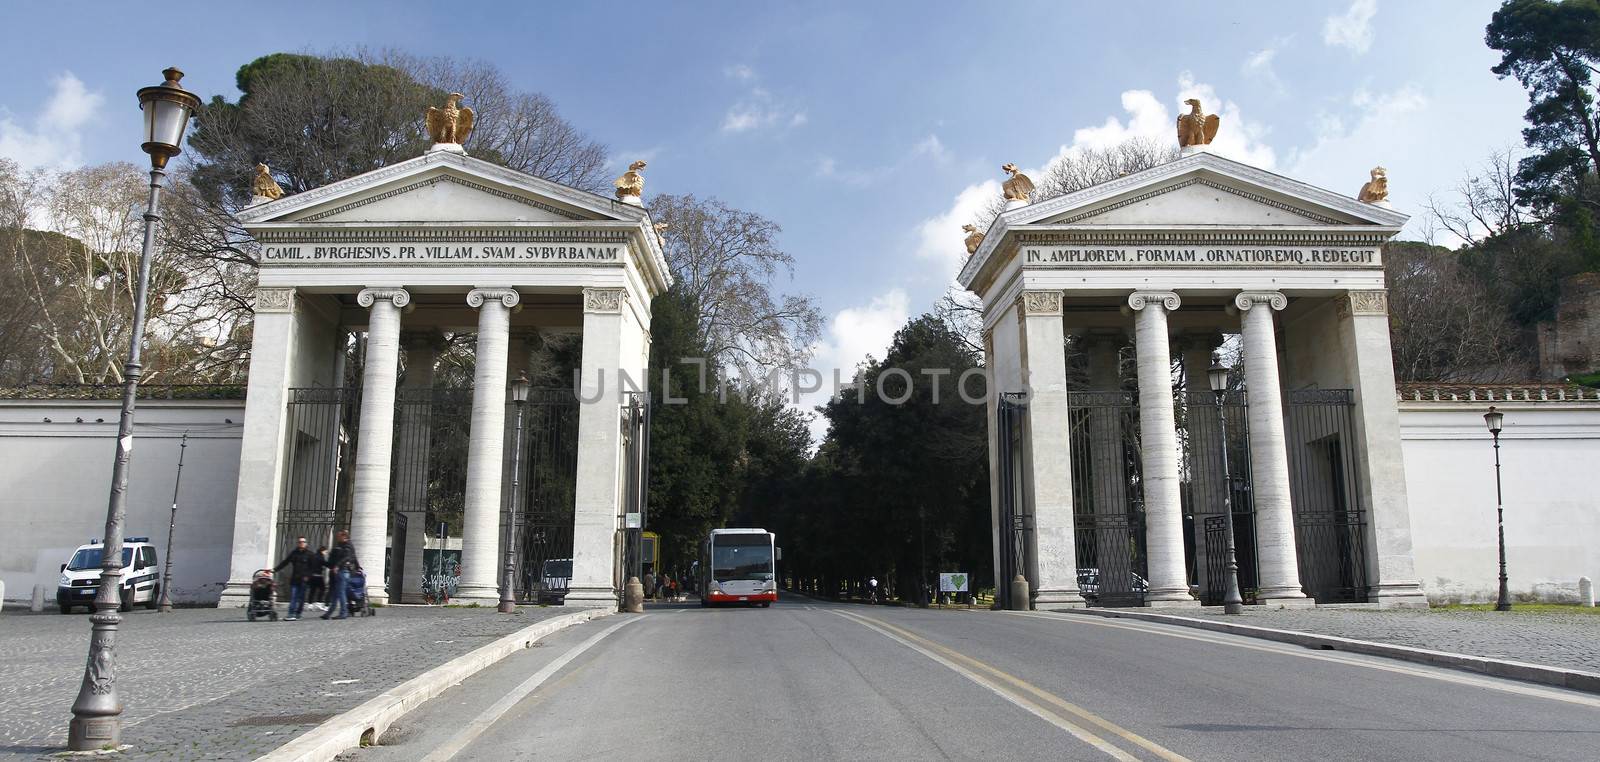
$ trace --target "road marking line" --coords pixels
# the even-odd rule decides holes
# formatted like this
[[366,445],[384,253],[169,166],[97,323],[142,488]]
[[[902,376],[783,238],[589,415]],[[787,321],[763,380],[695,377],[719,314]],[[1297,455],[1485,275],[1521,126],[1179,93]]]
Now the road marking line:
[[1571,693],[1522,684],[1511,679],[1451,672],[1444,668],[1429,669],[1367,660],[1385,658],[1368,654],[1368,659],[1358,658],[1354,654],[1322,650],[1313,650],[1291,644],[1264,644],[1236,642],[1228,638],[1245,638],[1249,636],[1215,634],[1207,636],[1193,630],[1167,631],[1178,626],[1141,622],[1137,625],[1090,616],[1049,612],[1003,612],[1013,616],[1074,622],[1177,638],[1396,673],[1592,707],[1600,708],[1600,697]]
[[[1118,759],[1137,759],[1059,714],[1066,712],[1101,728],[1170,762],[1187,762],[1187,758],[1038,687],[986,663],[878,619],[853,613],[834,612],[874,629],[926,655],[1041,717]],[[1055,711],[1042,707],[1049,715],[1040,714],[1033,707],[1039,706],[1022,693],[1029,694],[1054,707]],[[1011,684],[1011,690],[996,684],[975,672],[984,672],[1001,682]]]
[[617,623],[587,639],[547,665],[528,678],[469,723],[459,732],[424,758],[424,762],[445,762],[451,759],[553,675],[579,656],[622,627],[637,621],[643,617],[631,617]]

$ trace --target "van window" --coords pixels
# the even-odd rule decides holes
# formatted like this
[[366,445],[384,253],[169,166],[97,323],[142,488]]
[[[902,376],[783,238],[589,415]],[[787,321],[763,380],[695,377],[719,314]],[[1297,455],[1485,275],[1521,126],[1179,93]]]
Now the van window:
[[156,566],[156,560],[153,547],[145,546],[140,549],[140,557],[139,566],[142,568],[150,568]]
[[[82,548],[77,551],[69,562],[67,568],[74,571],[100,568],[102,563],[102,549],[98,546]],[[133,548],[123,547],[123,564],[124,568],[131,565]]]

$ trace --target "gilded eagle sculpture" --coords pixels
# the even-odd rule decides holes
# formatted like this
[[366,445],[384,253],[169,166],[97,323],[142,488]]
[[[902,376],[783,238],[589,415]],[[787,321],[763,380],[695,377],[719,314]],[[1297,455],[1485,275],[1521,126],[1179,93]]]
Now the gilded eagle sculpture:
[[281,198],[285,193],[275,181],[270,172],[268,165],[264,163],[258,163],[255,168],[255,172],[252,187],[251,196],[273,200]]
[[1014,163],[1003,164],[1002,170],[1011,176],[1003,184],[1004,199],[1008,202],[1019,201],[1025,203],[1029,202],[1036,185],[1026,175],[1021,173]]
[[1370,179],[1360,189],[1357,197],[1359,201],[1371,203],[1378,203],[1387,201],[1388,191],[1386,169],[1381,165],[1370,170]]
[[630,164],[628,170],[614,181],[616,198],[620,201],[630,201],[630,203],[636,203],[641,199],[644,179],[640,172],[648,164],[641,160]]
[[474,124],[474,113],[472,109],[460,105],[463,95],[459,93],[450,93],[443,108],[429,106],[426,115],[426,127],[435,144],[463,144],[470,134]]
[[1191,98],[1183,102],[1191,107],[1190,113],[1181,115],[1177,119],[1177,131],[1178,141],[1181,148],[1199,145],[1207,145],[1212,142],[1218,130],[1220,121],[1216,114],[1202,114],[1200,100]]
[[984,233],[978,229],[975,225],[969,223],[963,226],[962,230],[968,234],[964,240],[965,246],[969,256],[975,253],[977,249],[981,244],[984,238]]

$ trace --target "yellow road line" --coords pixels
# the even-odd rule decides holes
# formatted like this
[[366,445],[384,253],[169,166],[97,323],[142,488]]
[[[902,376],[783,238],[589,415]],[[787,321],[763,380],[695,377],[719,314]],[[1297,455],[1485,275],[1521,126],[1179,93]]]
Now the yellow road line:
[[[1519,683],[1511,679],[1455,672],[1445,668],[1426,668],[1359,658],[1353,654],[1334,651],[1311,650],[1301,646],[1272,642],[1268,645],[1233,640],[1250,636],[1200,631],[1152,622],[1122,622],[1093,616],[1050,612],[1003,612],[1012,616],[1073,622],[1277,654],[1389,672],[1585,706],[1600,708],[1600,697]],[[1369,655],[1371,659],[1384,659],[1378,656]]]
[[[1136,759],[1085,729],[1059,716],[1058,712],[1065,712],[1150,752],[1167,762],[1187,762],[1187,758],[1039,687],[990,665],[879,619],[853,613],[833,612],[876,630],[918,651],[997,693],[1118,759]],[[1030,695],[1058,710],[1049,716],[1039,713]],[[995,680],[1005,685],[996,685]]]

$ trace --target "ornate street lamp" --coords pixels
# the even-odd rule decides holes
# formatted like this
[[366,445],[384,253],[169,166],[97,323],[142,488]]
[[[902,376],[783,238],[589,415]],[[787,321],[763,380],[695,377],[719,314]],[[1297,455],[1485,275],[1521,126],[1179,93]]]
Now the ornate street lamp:
[[1497,601],[1495,607],[1495,611],[1511,611],[1511,605],[1509,599],[1506,566],[1506,557],[1503,515],[1503,503],[1501,485],[1501,468],[1499,456],[1499,436],[1502,430],[1503,415],[1492,405],[1483,416],[1493,439],[1496,486],[1499,569],[1499,581]]
[[102,548],[102,574],[91,620],[92,630],[88,657],[79,692],[72,708],[68,745],[73,752],[119,747],[122,707],[114,676],[114,643],[119,617],[123,537],[136,393],[142,371],[141,356],[149,278],[159,213],[159,192],[167,161],[180,153],[183,136],[192,114],[200,106],[200,99],[180,86],[182,71],[168,67],[163,84],[140,89],[137,94],[144,117],[144,141],[141,147],[151,157],[150,189],[133,311],[129,353],[124,369],[124,383],[116,452]]
[[1223,507],[1225,550],[1225,580],[1224,613],[1229,614],[1243,614],[1243,603],[1238,580],[1238,571],[1231,499],[1232,485],[1227,446],[1227,427],[1223,403],[1228,384],[1230,369],[1220,363],[1219,356],[1214,354],[1212,365],[1207,371],[1209,385],[1214,395],[1214,401],[1219,423],[1223,472]]
[[516,405],[516,413],[511,491],[511,499],[509,504],[508,531],[505,563],[500,602],[497,610],[501,613],[513,613],[516,609],[514,584],[515,572],[515,552],[519,546],[518,517],[521,498],[520,484],[521,464],[521,451],[523,428],[523,415],[531,385],[525,372],[519,372],[518,376],[510,385],[511,396]]

